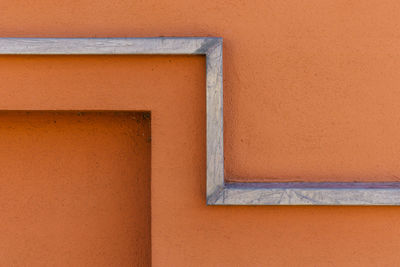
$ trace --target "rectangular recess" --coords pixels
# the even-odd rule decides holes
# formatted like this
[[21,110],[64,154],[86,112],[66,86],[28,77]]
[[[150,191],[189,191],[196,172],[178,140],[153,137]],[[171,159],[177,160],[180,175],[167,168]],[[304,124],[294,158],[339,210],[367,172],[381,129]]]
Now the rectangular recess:
[[1,187],[0,202],[2,225],[0,236],[0,245],[5,249],[0,259],[0,266],[40,266],[44,263],[52,265],[89,266],[110,265],[151,266],[151,217],[150,194],[151,156],[151,120],[149,112],[111,111],[38,111],[2,110],[0,114],[0,173]]
[[206,59],[207,139],[207,205],[213,205],[400,205],[400,182],[353,182],[327,183],[323,182],[273,183],[224,183],[223,125],[223,81],[222,38],[208,37],[154,37],[152,38],[0,38],[0,54],[29,55],[77,55],[81,54],[90,55],[111,55],[115,54],[138,55],[205,55]]

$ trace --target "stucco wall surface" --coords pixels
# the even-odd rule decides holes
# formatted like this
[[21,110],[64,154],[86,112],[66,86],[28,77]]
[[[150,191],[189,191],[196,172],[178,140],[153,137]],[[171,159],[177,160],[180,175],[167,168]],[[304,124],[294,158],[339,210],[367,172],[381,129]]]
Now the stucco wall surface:
[[[399,155],[399,79],[400,59],[399,46],[400,4],[396,1],[243,1],[239,0],[225,1],[87,1],[61,2],[34,0],[0,2],[0,35],[18,37],[135,37],[158,36],[224,36],[225,160],[227,177],[231,180],[267,180],[348,181],[397,180],[400,174]],[[397,207],[205,207],[205,136],[204,59],[199,57],[0,57],[1,80],[0,109],[101,109],[152,110],[152,262],[154,266],[394,266],[400,263],[400,216]]]
[[0,239],[0,266],[149,266],[151,261],[150,248],[150,159],[151,155],[150,130],[150,120],[144,117],[142,113],[23,111],[0,111],[0,220],[1,224]]

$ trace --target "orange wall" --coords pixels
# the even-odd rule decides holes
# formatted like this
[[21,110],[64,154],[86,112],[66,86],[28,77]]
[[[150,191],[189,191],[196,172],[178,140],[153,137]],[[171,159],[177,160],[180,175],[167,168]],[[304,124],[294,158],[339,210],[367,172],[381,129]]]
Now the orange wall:
[[[278,176],[283,180],[396,180],[400,174],[400,167],[396,159],[400,156],[399,89],[400,82],[399,19],[400,6],[397,1],[186,1],[82,1],[60,3],[55,6],[52,0],[0,2],[0,36],[83,37],[203,36],[224,36],[225,144],[225,161],[228,178],[233,180],[273,178]],[[204,59],[199,57],[0,57],[1,84],[0,109],[101,109],[152,110],[152,261],[154,266],[391,266],[399,264],[400,232],[400,216],[396,207],[205,207],[205,136]]]
[[0,116],[0,219],[1,223],[0,240],[0,266],[149,266],[151,260],[150,249],[150,141],[150,122],[139,113],[59,112],[13,112],[1,111]]

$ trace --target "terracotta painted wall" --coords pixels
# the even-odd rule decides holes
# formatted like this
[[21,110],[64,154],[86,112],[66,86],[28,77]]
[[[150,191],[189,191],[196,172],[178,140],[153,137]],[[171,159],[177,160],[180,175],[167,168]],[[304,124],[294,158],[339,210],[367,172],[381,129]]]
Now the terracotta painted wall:
[[[230,180],[270,180],[279,176],[281,180],[324,180],[337,181],[398,180],[400,169],[397,159],[400,155],[400,144],[397,137],[400,132],[399,115],[400,56],[399,45],[400,6],[397,1],[217,1],[87,1],[65,2],[56,4],[52,0],[0,2],[0,36],[81,37],[200,36],[224,36],[225,144],[226,172]],[[0,57],[0,109],[49,109],[152,110],[151,206],[152,210],[152,262],[154,266],[394,266],[400,263],[400,215],[397,207],[205,207],[205,136],[204,59],[200,57]]]
[[150,129],[150,121],[140,113],[60,112],[17,112],[0,111],[0,220],[1,224],[0,239],[0,266],[149,266],[151,261],[150,248],[150,161],[151,156]]

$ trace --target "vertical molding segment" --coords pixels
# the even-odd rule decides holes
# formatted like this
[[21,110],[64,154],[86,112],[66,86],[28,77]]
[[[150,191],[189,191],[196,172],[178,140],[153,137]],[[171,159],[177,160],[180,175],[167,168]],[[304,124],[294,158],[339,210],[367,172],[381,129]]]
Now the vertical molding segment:
[[207,123],[207,204],[214,204],[224,189],[224,163],[223,140],[223,68],[222,39],[218,39],[216,43],[209,47],[206,54],[206,79]]

